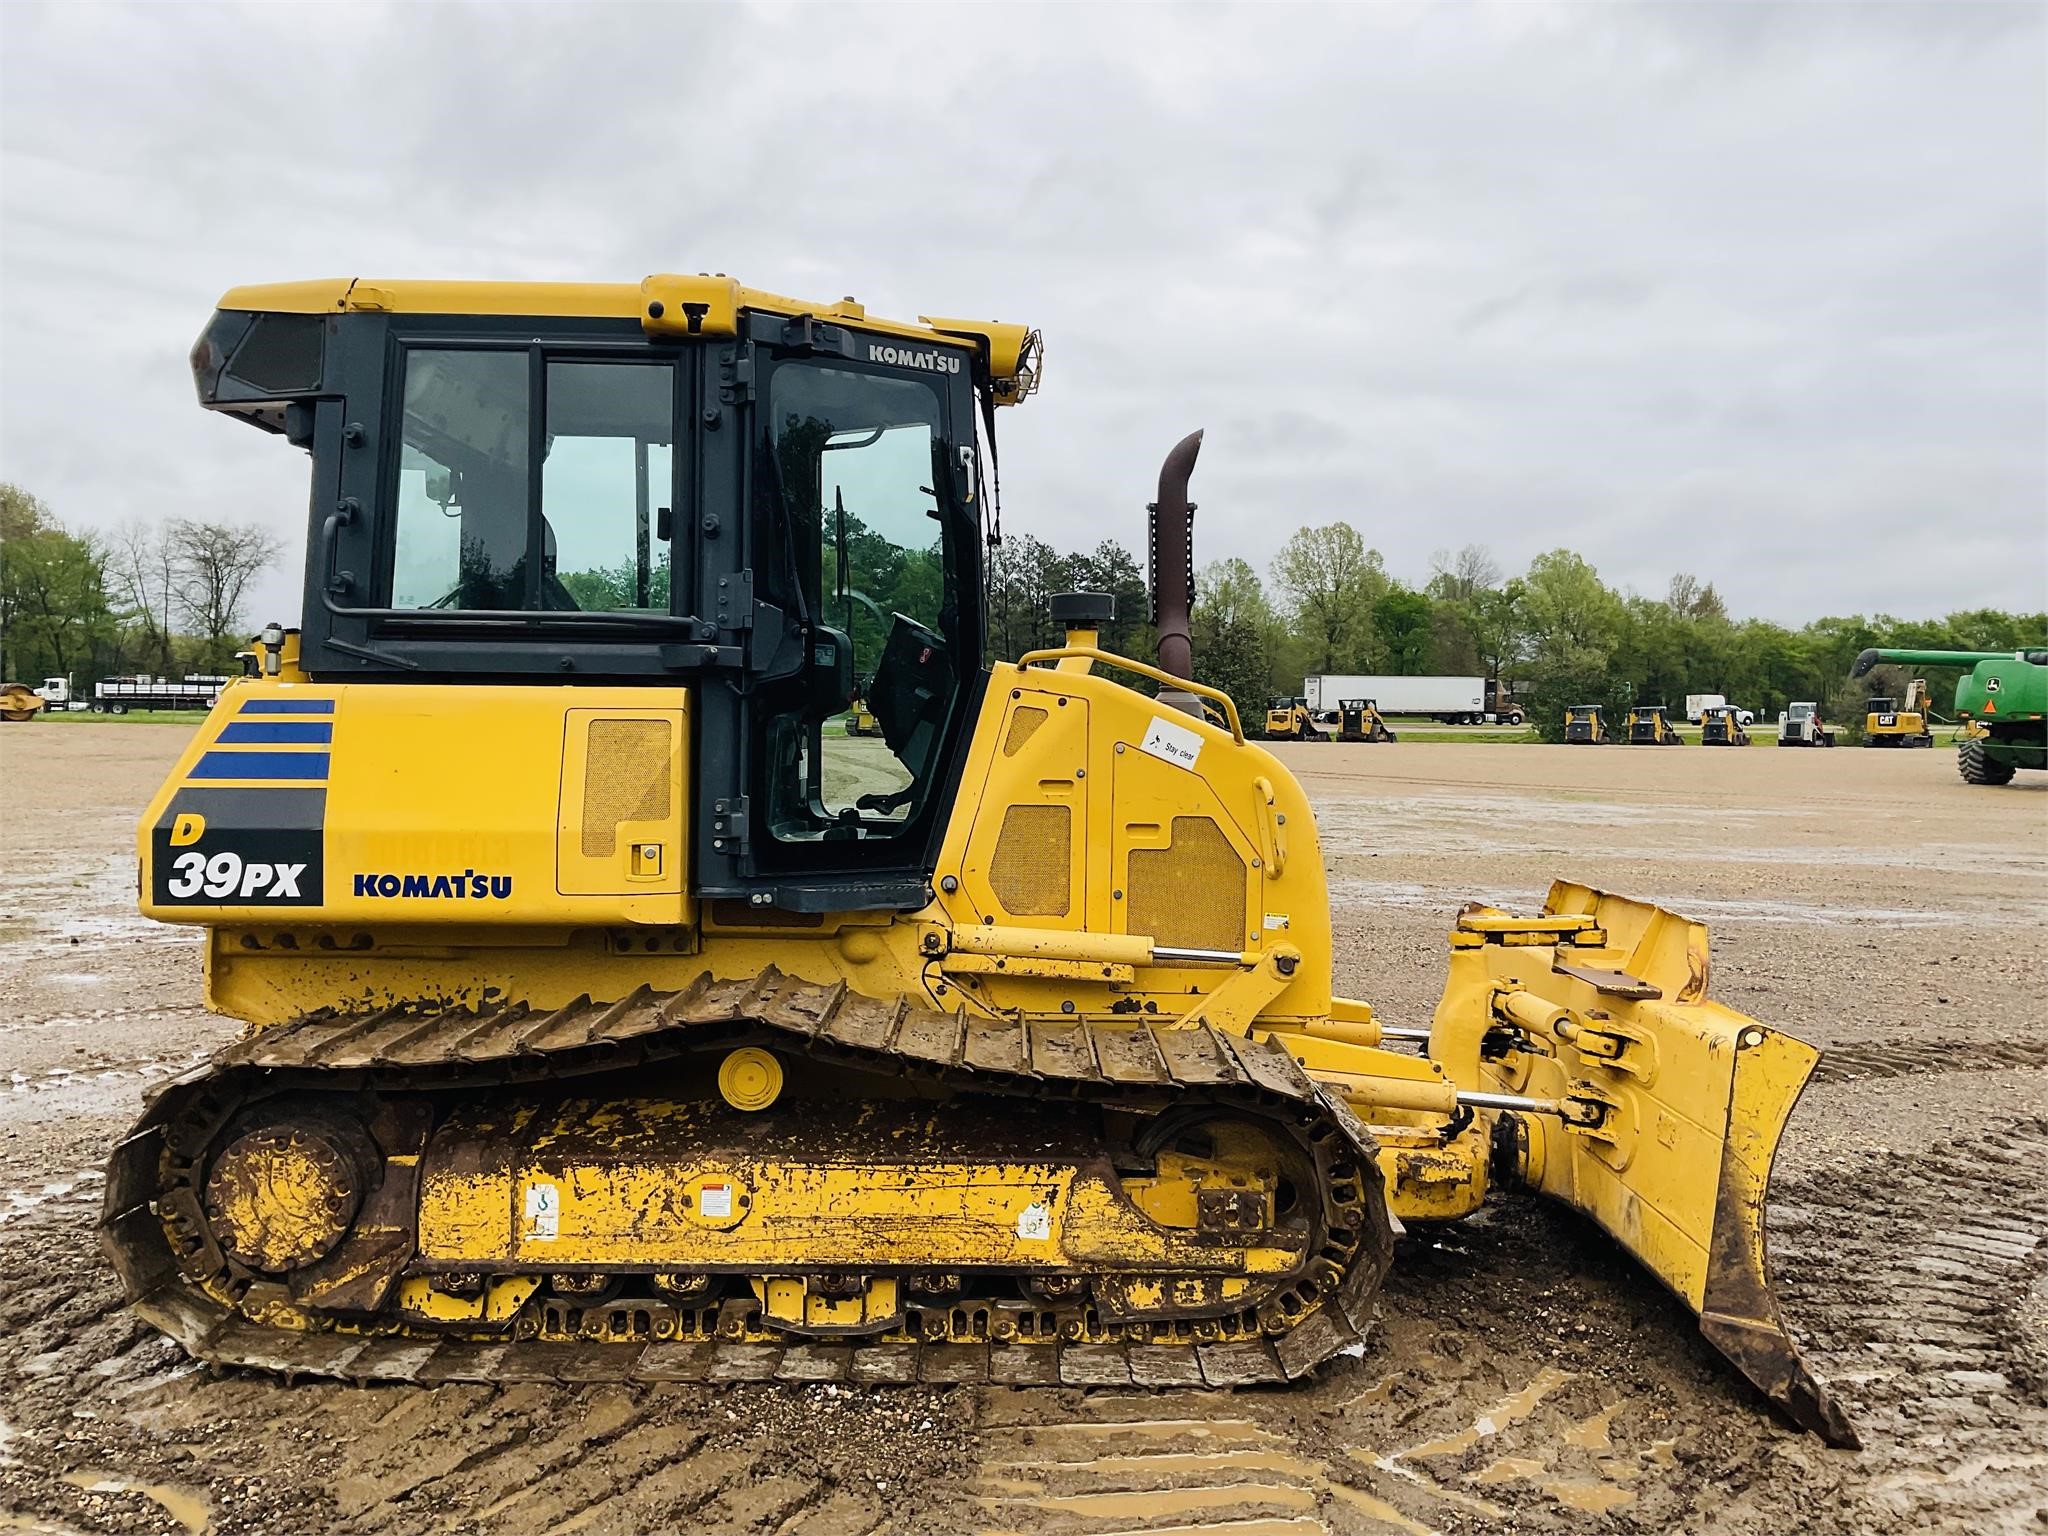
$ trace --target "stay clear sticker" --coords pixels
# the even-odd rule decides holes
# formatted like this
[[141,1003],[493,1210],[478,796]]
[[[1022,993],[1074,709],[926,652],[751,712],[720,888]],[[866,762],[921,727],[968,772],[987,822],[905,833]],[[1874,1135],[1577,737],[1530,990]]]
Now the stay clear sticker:
[[1202,747],[1201,737],[1193,730],[1155,716],[1140,747],[1143,752],[1184,768],[1194,768]]
[[728,1183],[706,1183],[701,1188],[700,1203],[703,1216],[710,1219],[729,1219],[733,1212],[733,1186]]

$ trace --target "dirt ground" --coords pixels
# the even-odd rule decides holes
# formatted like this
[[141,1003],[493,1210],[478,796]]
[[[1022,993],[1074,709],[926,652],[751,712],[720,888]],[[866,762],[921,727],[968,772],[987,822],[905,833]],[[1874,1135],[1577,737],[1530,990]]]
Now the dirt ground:
[[1339,922],[1339,985],[1398,1022],[1426,1022],[1440,980],[1449,915],[1469,896],[1533,905],[1554,872],[1661,900],[1713,923],[1717,997],[1830,1048],[1783,1146],[1771,1207],[1775,1263],[1788,1320],[1865,1435],[1862,1453],[1835,1452],[1779,1424],[1697,1335],[1688,1314],[1580,1220],[1523,1198],[1470,1223],[1405,1239],[1368,1347],[1288,1391],[1176,1394],[958,1388],[363,1388],[202,1371],[125,1313],[93,1238],[102,1162],[150,1087],[232,1038],[237,1027],[202,1012],[197,940],[134,916],[133,821],[185,737],[177,726],[0,727],[0,1284],[0,1532],[751,1532],[1286,1536],[1495,1531],[1877,1532],[2048,1531],[2048,775],[1996,790],[1961,786],[1948,753],[1654,752],[1414,743],[1283,748],[1316,799]]

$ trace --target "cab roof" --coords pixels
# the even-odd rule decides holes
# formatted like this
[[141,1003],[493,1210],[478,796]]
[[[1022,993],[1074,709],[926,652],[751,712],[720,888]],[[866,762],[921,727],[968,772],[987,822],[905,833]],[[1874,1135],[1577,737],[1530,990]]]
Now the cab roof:
[[742,310],[855,324],[866,330],[929,343],[973,346],[985,357],[997,404],[1016,404],[1036,390],[1042,346],[1037,332],[1022,324],[924,316],[912,323],[869,317],[861,304],[849,297],[825,305],[749,288],[722,274],[653,274],[636,283],[448,281],[336,278],[234,287],[218,301],[219,310],[287,314],[363,312],[589,318],[636,318],[651,337],[735,336]]

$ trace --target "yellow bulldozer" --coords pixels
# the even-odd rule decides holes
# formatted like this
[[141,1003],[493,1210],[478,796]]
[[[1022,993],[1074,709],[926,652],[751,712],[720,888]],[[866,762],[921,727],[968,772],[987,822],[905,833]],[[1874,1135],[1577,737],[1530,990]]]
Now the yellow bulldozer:
[[[310,452],[313,542],[300,626],[271,626],[152,801],[138,831],[144,913],[205,930],[207,1004],[248,1024],[244,1038],[160,1092],[110,1157],[101,1234],[134,1309],[204,1361],[367,1381],[790,1380],[1226,1387],[1297,1379],[1360,1340],[1404,1225],[1468,1216],[1504,1185],[1538,1191],[1586,1214],[1697,1313],[1703,1334],[1792,1419],[1843,1445],[1855,1434],[1782,1327],[1765,1269],[1764,1204],[1775,1146],[1818,1052],[1710,998],[1708,934],[1690,918],[1562,880],[1533,914],[1471,904],[1454,917],[1444,993],[1429,1025],[1398,1026],[1332,989],[1333,926],[1316,818],[1303,789],[1192,664],[1191,434],[1165,460],[1152,521],[1157,660],[1106,653],[1091,617],[1018,661],[982,665],[992,431],[1038,384],[1039,339],[1025,326],[937,318],[902,324],[696,276],[612,285],[348,281],[242,288],[226,294],[191,355],[200,401]],[[862,679],[882,744],[836,729]]]

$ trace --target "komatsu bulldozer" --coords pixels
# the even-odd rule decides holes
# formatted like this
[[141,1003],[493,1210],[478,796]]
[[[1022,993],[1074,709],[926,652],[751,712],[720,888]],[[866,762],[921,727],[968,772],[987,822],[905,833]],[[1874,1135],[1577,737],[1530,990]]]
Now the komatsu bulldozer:
[[[1228,1386],[1296,1379],[1362,1339],[1403,1224],[1468,1216],[1504,1187],[1537,1191],[1586,1214],[1697,1314],[1704,1334],[1790,1418],[1843,1445],[1855,1435],[1782,1327],[1767,1278],[1763,1208],[1775,1145],[1818,1052],[1710,998],[1707,931],[1687,917],[1561,880],[1531,915],[1472,904],[1455,916],[1444,995],[1429,1026],[1396,1027],[1332,989],[1333,925],[1315,814],[1301,787],[1190,662],[1190,483],[1199,433],[1168,455],[1151,515],[1158,660],[1108,654],[1082,619],[1057,646],[983,665],[995,421],[1037,388],[1040,342],[1026,326],[947,319],[899,323],[747,289],[724,277],[657,276],[622,286],[340,281],[232,290],[191,355],[200,401],[309,453],[311,534],[301,623],[268,629],[149,807],[139,832],[144,913],[204,928],[206,1002],[249,1026],[243,1039],[159,1093],[109,1162],[102,1238],[135,1310],[205,1361],[368,1381],[794,1380]],[[880,722],[879,741],[828,729],[858,696]]]

